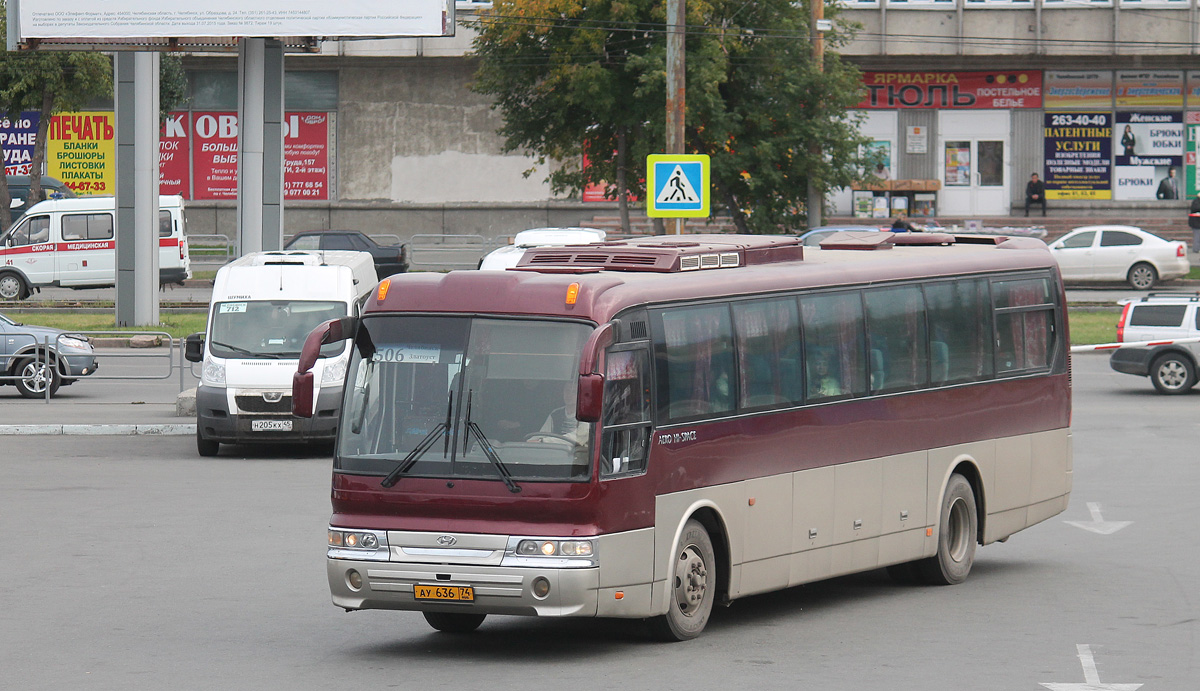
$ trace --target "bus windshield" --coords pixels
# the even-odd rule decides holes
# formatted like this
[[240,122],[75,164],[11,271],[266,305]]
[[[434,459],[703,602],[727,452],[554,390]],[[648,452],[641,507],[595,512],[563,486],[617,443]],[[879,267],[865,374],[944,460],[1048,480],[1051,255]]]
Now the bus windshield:
[[[346,316],[347,308],[345,303],[334,301],[245,300],[220,302],[214,305],[208,346],[213,355],[225,358],[258,358],[269,359],[298,358],[307,335],[322,322]],[[344,351],[344,343],[323,345],[320,356],[333,357]]]
[[573,322],[465,317],[387,315],[364,318],[356,338],[344,398],[336,468],[345,472],[382,475],[402,485],[405,477],[458,477],[501,481],[507,476],[514,480],[585,481],[589,477],[591,424],[576,421],[575,408],[581,350],[593,326]]

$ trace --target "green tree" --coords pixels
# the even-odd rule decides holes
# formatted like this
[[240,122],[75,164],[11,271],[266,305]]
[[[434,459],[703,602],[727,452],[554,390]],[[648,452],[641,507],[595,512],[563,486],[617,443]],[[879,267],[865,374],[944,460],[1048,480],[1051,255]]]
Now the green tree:
[[[730,214],[742,232],[777,232],[798,227],[807,221],[807,188],[810,177],[822,192],[852,183],[871,160],[850,110],[860,101],[860,73],[829,49],[822,69],[812,57],[807,11],[788,0],[690,0],[687,7],[687,93],[686,138],[690,152],[711,155],[714,207]],[[665,8],[661,0],[612,0],[584,4],[579,0],[500,0],[476,22],[475,52],[481,59],[474,88],[492,97],[506,121],[500,131],[508,151],[527,150],[542,164],[549,160],[561,162],[547,177],[555,193],[603,180],[617,180],[616,193],[627,189],[644,196],[645,154],[662,151],[665,140]],[[825,36],[831,49],[847,41],[851,28],[837,20],[837,7],[825,7],[836,28]],[[585,172],[570,164],[586,150],[592,167]]]

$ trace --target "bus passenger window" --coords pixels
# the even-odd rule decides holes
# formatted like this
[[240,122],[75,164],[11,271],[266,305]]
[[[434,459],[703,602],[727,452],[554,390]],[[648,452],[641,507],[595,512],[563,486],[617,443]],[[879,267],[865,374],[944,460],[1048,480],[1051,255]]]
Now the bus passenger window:
[[926,386],[928,369],[923,298],[919,285],[906,287],[872,289],[865,292],[868,340],[870,351],[870,383],[872,393],[912,390]]
[[1047,368],[1050,364],[1050,355],[1054,347],[1054,307],[1048,280],[1044,278],[998,281],[993,282],[993,297],[996,309],[997,370],[1001,372]]
[[993,370],[990,306],[987,282],[983,279],[964,279],[951,281],[942,281],[926,284],[925,295],[930,342],[931,380],[934,385],[945,385],[978,381],[991,378]]
[[777,299],[773,300],[734,303],[733,312],[739,357],[739,405],[743,408],[762,408],[800,402],[802,398],[801,373],[799,351],[799,316],[795,299]]
[[610,351],[606,354],[603,402],[603,437],[601,449],[601,477],[641,472],[645,470],[650,437],[650,401],[649,358],[647,349]]
[[728,309],[725,305],[671,309],[661,315],[665,344],[667,386],[664,397],[668,418],[672,420],[690,419],[702,416],[730,412],[734,409],[734,371],[732,333]]
[[867,381],[863,333],[863,319],[861,299],[858,292],[809,296],[801,299],[801,308],[806,374],[806,391],[810,400],[820,400],[865,393]]

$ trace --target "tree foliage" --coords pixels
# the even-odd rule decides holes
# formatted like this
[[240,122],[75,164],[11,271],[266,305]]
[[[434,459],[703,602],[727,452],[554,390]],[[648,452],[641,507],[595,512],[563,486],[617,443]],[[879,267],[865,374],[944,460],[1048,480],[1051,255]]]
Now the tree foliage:
[[[689,153],[708,153],[712,158],[713,205],[731,215],[744,232],[772,232],[799,227],[807,220],[805,205],[810,178],[823,191],[852,183],[868,162],[861,153],[868,140],[859,135],[851,110],[859,101],[860,73],[831,50],[826,52],[823,68],[813,59],[807,10],[787,0],[690,0],[687,4],[687,83],[686,140]],[[481,59],[473,88],[492,97],[505,122],[500,131],[508,151],[528,151],[540,163],[557,162],[547,177],[553,191],[560,193],[605,180],[618,182],[614,194],[626,189],[644,197],[645,155],[663,151],[665,139],[665,8],[662,0],[499,0],[476,21],[475,54]],[[833,49],[846,40],[848,28],[837,21],[835,6],[825,8],[837,27],[826,38]],[[586,151],[591,166],[583,171],[577,163]]]

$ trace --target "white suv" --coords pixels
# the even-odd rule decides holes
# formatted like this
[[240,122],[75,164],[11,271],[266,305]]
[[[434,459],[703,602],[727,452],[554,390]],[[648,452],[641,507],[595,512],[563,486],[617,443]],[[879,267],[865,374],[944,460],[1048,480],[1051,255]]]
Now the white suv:
[[[1117,328],[1117,342],[1164,341],[1200,337],[1200,293],[1160,293],[1120,301],[1124,306]],[[1144,347],[1121,347],[1110,356],[1110,367],[1119,372],[1150,377],[1155,388],[1162,394],[1182,394],[1188,392],[1197,382],[1198,363],[1200,363],[1200,342],[1174,343]]]

